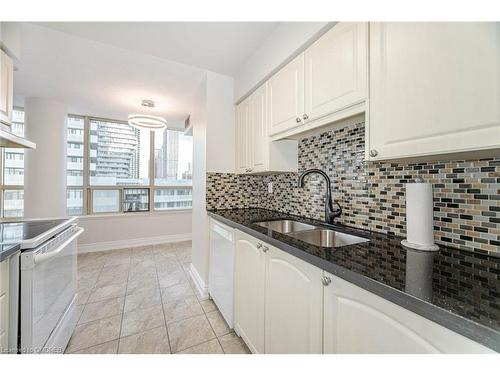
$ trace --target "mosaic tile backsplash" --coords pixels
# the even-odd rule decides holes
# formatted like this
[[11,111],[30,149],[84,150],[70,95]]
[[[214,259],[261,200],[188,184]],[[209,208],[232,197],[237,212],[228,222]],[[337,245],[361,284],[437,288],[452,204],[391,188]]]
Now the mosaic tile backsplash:
[[[330,176],[334,199],[340,203],[344,213],[336,221],[343,224],[378,232],[405,236],[405,184],[417,176],[434,185],[434,218],[435,238],[437,243],[466,250],[476,250],[500,254],[500,157],[480,160],[450,161],[422,163],[410,163],[368,162],[364,160],[365,142],[363,121],[303,139],[299,143],[299,173],[311,168],[321,169]],[[292,173],[265,175],[247,175],[207,173],[207,209],[222,209],[256,207],[270,209],[292,214],[323,220],[324,212],[325,187],[322,178],[314,175],[307,177],[304,189],[297,187],[298,174]],[[273,194],[268,194],[268,185],[273,182]]]

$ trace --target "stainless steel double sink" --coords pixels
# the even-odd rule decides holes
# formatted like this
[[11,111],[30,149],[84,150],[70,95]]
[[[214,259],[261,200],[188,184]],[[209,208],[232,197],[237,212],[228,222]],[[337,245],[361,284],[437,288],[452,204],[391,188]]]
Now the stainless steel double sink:
[[313,225],[308,224],[292,220],[273,220],[267,221],[257,222],[253,224],[287,235],[291,237],[317,246],[326,247],[339,247],[361,243],[368,242],[370,241],[364,238]]

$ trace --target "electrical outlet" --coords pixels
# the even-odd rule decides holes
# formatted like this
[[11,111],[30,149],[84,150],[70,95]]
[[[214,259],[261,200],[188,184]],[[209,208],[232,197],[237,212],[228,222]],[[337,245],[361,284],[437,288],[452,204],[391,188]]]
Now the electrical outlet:
[[273,182],[269,182],[268,185],[268,193],[271,194],[273,193]]

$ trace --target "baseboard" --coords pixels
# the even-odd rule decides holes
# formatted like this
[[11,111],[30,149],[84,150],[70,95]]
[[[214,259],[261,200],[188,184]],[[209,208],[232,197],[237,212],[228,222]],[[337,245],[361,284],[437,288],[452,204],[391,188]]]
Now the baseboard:
[[112,241],[91,243],[87,244],[78,244],[78,253],[84,253],[95,252],[112,250],[126,248],[150,245],[164,243],[186,241],[191,240],[192,236],[191,233],[187,233],[183,234],[167,235],[144,238],[139,238],[133,239]]
[[202,300],[208,299],[209,297],[208,291],[208,287],[205,283],[192,263],[191,262],[189,272],[190,276],[194,283]]

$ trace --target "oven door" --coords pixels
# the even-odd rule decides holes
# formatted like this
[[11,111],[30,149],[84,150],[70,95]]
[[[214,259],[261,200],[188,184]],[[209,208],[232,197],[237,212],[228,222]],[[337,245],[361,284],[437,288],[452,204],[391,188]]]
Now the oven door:
[[[83,232],[82,228],[72,225],[56,236],[34,249],[24,251],[21,255],[21,273],[20,334],[21,338],[20,347],[20,353],[59,353],[63,352],[69,338],[62,340],[54,337],[62,334],[68,336],[67,330],[70,337],[76,321],[72,322],[73,317],[69,310],[74,308],[77,285],[77,237]],[[57,343],[62,347],[47,347]]]

